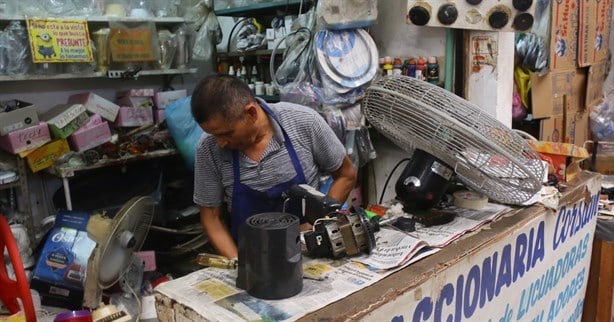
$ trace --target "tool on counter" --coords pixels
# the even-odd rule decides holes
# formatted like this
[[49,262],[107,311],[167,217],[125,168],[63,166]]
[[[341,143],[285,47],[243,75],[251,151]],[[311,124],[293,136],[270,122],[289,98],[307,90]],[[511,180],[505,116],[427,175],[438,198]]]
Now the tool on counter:
[[194,261],[194,262],[199,265],[218,268],[227,269],[236,269],[238,266],[238,259],[236,258],[231,259],[225,256],[207,253],[199,253]]

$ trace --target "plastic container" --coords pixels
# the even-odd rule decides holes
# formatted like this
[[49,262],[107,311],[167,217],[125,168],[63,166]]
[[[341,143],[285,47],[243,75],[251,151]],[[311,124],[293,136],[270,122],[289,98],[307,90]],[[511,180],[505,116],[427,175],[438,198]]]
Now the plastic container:
[[91,312],[87,310],[79,310],[77,311],[73,311],[61,313],[56,316],[54,320],[54,322],[93,322],[93,320]]

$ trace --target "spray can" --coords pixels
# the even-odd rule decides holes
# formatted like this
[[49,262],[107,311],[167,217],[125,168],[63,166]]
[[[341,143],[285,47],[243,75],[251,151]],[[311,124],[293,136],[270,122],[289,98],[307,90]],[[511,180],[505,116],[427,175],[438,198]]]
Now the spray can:
[[408,70],[408,76],[411,77],[416,77],[416,60],[413,58],[409,60],[408,65],[409,63]]
[[427,64],[427,62],[425,58],[424,57],[420,57],[417,62],[416,69],[416,78],[420,79],[421,80],[426,80]]
[[427,71],[427,81],[434,84],[438,84],[439,82],[439,68],[436,57],[431,56],[428,60]]

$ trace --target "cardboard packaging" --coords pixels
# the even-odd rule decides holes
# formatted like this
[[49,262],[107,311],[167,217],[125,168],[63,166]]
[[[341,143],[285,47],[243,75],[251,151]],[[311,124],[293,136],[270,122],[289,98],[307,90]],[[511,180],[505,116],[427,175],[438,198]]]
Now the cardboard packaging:
[[110,121],[114,121],[119,111],[119,106],[116,104],[95,94],[90,92],[75,94],[69,97],[68,102],[71,103],[79,103],[84,105],[87,110],[91,113],[101,115],[101,117]]
[[126,107],[147,107],[152,108],[154,104],[152,97],[148,96],[126,96],[119,98],[115,101],[119,106]]
[[65,139],[57,139],[46,144],[40,147],[35,149],[26,156],[26,160],[32,172],[37,172],[44,169],[48,168],[54,165],[55,161],[60,157],[66,153],[70,151],[68,143]]
[[572,144],[556,142],[538,141],[528,141],[532,148],[540,155],[541,159],[549,163],[551,170],[556,177],[563,181],[570,181],[581,172],[580,165],[581,161],[586,159],[589,155],[587,150]]
[[579,21],[578,44],[578,64],[582,67],[588,66],[604,60],[608,59],[609,37],[611,30],[612,0],[581,0],[579,6]]
[[28,127],[38,125],[39,121],[36,106],[30,103],[18,100],[0,102],[0,107],[5,106],[17,107],[9,112],[0,112],[0,135],[6,135],[11,132]]
[[102,119],[99,115],[95,114],[90,119],[88,123],[87,123],[76,131],[69,137],[69,141],[71,149],[78,152],[87,150],[93,148],[111,140],[111,131],[108,122],[102,120]]
[[183,90],[179,90],[159,92],[155,93],[154,98],[154,102],[155,106],[159,109],[164,109],[169,105],[177,100],[187,97],[187,92],[184,88]]
[[155,124],[161,124],[165,119],[164,109],[155,109],[154,112],[154,120]]
[[597,143],[595,155],[595,171],[607,175],[614,175],[614,142],[601,141]]
[[88,260],[94,248],[96,243],[87,236],[86,226],[90,217],[89,213],[83,212],[62,210],[57,213],[54,226],[50,232],[32,274],[31,287],[39,292],[41,296],[41,301],[44,305],[64,307],[70,309],[81,309],[83,296],[83,286]]
[[573,81],[576,71],[571,69],[571,71],[551,72],[541,77],[534,73],[531,73],[531,90],[532,110],[533,118],[538,119],[551,117],[554,115],[560,115],[564,114],[563,107],[563,97],[572,93]]
[[552,8],[550,42],[550,51],[549,66],[551,71],[573,70],[577,67],[578,47],[579,0],[560,0],[558,1],[551,1]]
[[603,93],[603,87],[606,77],[608,73],[609,61],[605,60],[594,64],[589,67],[588,72],[586,88],[586,100],[585,104],[587,109],[589,109],[599,104],[604,98]]
[[127,96],[145,96],[150,97],[154,96],[155,91],[151,88],[143,88],[141,89],[133,89],[122,91],[120,91],[116,93],[116,98],[119,98]]
[[118,115],[114,125],[120,127],[136,127],[150,124],[154,123],[152,107],[121,107]]
[[0,147],[5,150],[11,153],[16,154],[32,149],[36,148],[43,145],[51,140],[48,124],[44,122],[40,122],[38,125],[17,130],[3,136],[0,136]]
[[50,110],[43,114],[42,118],[46,121],[53,137],[65,139],[66,138],[89,120],[89,116],[87,115],[85,106],[81,104],[58,104]]

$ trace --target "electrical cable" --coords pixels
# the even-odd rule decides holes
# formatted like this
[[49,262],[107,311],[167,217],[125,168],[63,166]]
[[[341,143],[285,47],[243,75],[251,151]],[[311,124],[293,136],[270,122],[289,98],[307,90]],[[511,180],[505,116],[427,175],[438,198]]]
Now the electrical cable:
[[243,22],[248,19],[250,19],[250,17],[244,17],[240,19],[239,19],[232,27],[228,37],[227,46],[227,53],[231,52],[230,51],[230,43],[232,39],[233,34],[237,26],[241,24]]
[[409,159],[411,158],[403,158],[405,159],[401,159],[394,167],[388,176],[386,180],[378,203],[381,204],[382,204],[386,189],[393,174],[402,163],[402,162],[411,160]]

